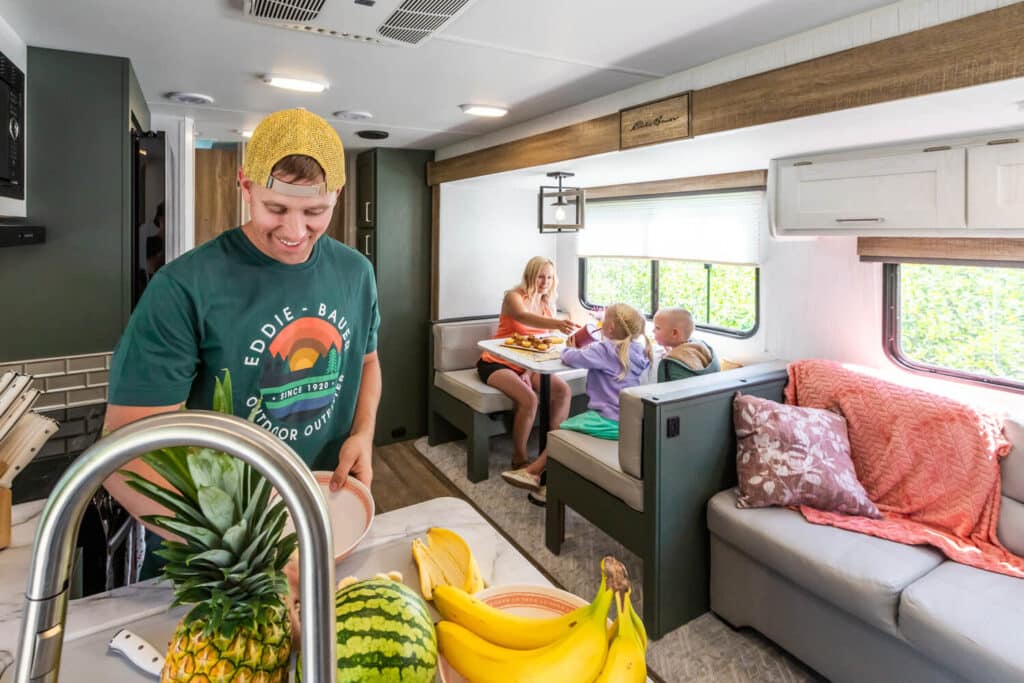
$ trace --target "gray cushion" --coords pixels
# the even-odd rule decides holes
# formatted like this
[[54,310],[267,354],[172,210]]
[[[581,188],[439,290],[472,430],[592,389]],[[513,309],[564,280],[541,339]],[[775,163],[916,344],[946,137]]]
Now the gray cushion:
[[898,637],[897,615],[900,593],[904,588],[942,563],[944,556],[930,547],[905,545],[874,537],[828,526],[811,524],[798,512],[785,508],[738,509],[736,489],[715,494],[708,505],[708,525],[712,533],[800,586],[878,628]]
[[[490,413],[513,410],[515,406],[514,402],[505,394],[481,381],[475,368],[434,373],[434,384],[479,413]],[[573,395],[585,393],[586,369],[577,369],[557,374],[567,382]]]
[[564,430],[555,430],[548,434],[548,456],[618,498],[637,511],[643,511],[643,488],[642,481],[622,472],[619,466],[618,442],[594,437],[582,433]]
[[1015,416],[1007,419],[1004,424],[1004,434],[1012,445],[1012,451],[1001,461],[1002,499],[997,531],[1000,541],[1013,553],[1024,556],[1024,416]]
[[924,653],[970,680],[991,682],[1024,680],[1024,637],[1021,632],[1024,627],[1024,580],[973,568],[955,562],[944,562],[941,566],[912,584],[903,592],[899,611],[900,627],[906,639]]
[[481,352],[477,345],[479,341],[492,338],[496,335],[498,323],[496,318],[447,323],[436,323],[433,327],[434,357],[434,369],[440,371],[460,370],[475,367]]

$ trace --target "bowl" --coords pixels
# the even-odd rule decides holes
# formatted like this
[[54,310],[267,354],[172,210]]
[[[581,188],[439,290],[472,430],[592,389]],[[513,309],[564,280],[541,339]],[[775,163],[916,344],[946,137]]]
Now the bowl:
[[[574,594],[553,587],[538,585],[504,585],[491,587],[477,593],[476,597],[496,608],[518,615],[539,618],[557,616],[571,612],[579,607],[586,606],[589,602]],[[460,674],[451,667],[444,658],[439,656],[438,669],[442,683],[469,683]]]
[[[372,524],[375,512],[373,497],[369,489],[361,482],[350,475],[343,488],[334,492],[330,491],[330,482],[333,472],[325,471],[314,471],[313,475],[320,486],[325,500],[332,528],[332,536],[335,561],[340,561],[353,551],[367,534]],[[295,529],[289,516],[285,521],[284,534],[292,533]]]

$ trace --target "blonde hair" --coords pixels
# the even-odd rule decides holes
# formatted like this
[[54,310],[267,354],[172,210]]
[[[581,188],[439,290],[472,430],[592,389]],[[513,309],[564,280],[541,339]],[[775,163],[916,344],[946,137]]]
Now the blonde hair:
[[645,353],[649,361],[653,363],[653,353],[650,341],[644,332],[646,322],[642,314],[634,308],[624,303],[616,303],[607,307],[604,316],[605,320],[611,319],[616,337],[608,339],[618,345],[618,358],[622,367],[621,373],[617,376],[617,380],[622,381],[628,372],[629,366],[629,349],[634,340],[643,337],[645,345]]
[[541,301],[548,307],[550,312],[554,312],[557,299],[557,272],[553,261],[543,256],[535,256],[528,261],[524,269],[520,286],[531,304],[537,299],[538,295],[536,285],[537,278],[544,267],[550,265],[552,269],[552,285],[548,292],[540,297]]

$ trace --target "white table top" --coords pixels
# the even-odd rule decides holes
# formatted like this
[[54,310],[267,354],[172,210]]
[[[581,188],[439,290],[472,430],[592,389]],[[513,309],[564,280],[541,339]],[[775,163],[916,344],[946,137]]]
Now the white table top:
[[504,346],[504,339],[492,339],[478,342],[478,347],[494,355],[502,358],[518,366],[540,374],[554,374],[572,369],[559,359],[537,360],[531,360],[527,355],[530,351],[520,351]]

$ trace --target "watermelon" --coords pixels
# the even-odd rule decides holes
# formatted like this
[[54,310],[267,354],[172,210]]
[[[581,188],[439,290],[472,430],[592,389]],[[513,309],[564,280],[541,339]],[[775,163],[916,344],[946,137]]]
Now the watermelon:
[[[337,683],[433,683],[438,660],[436,634],[425,603],[414,591],[401,583],[387,579],[377,578],[357,582],[339,590],[335,597],[337,646]],[[297,681],[301,681],[301,662],[299,662]]]

